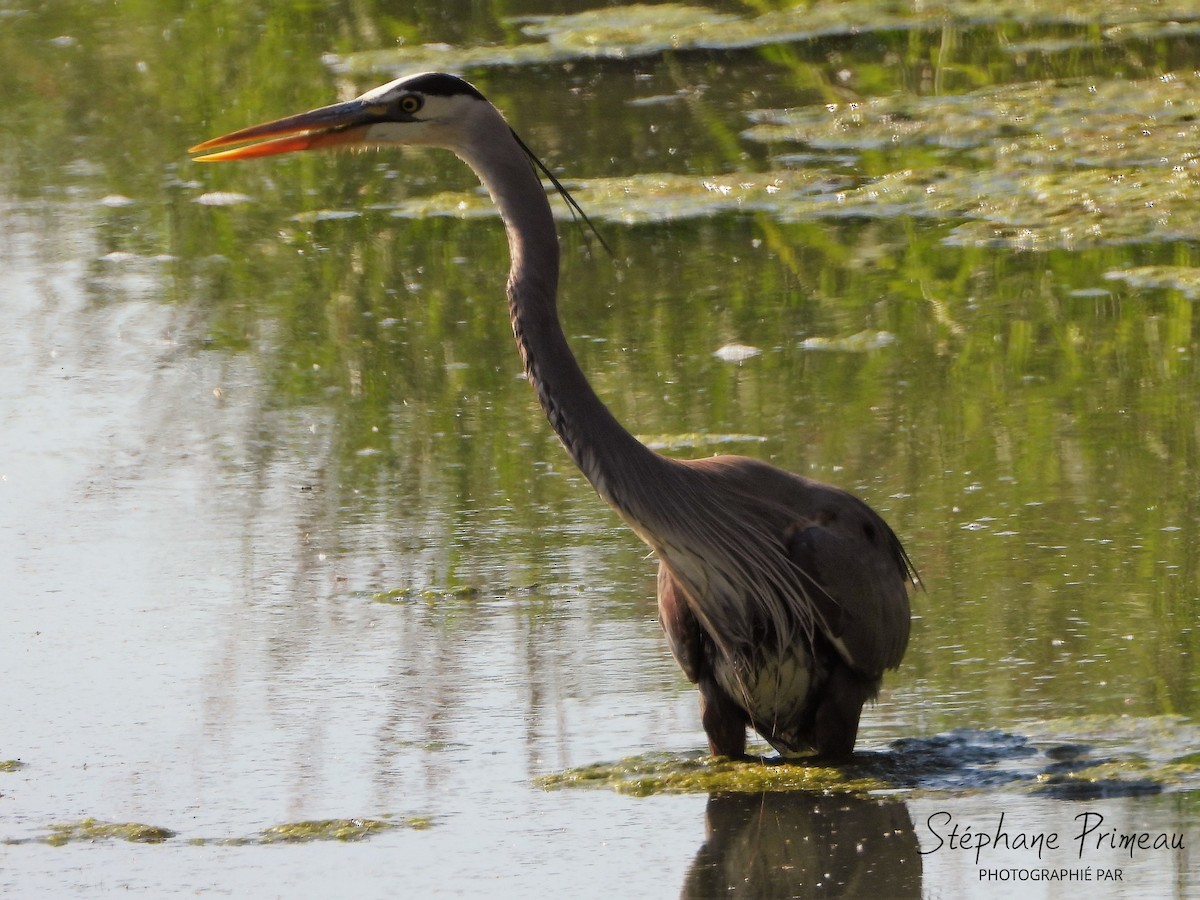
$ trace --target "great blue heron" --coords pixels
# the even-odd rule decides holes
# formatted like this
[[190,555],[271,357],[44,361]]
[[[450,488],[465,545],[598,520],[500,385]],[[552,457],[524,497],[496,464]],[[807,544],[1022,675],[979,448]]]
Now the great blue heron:
[[[910,619],[907,585],[916,578],[900,541],[880,516],[852,494],[745,457],[727,455],[680,461],[654,453],[625,430],[595,394],[569,348],[556,312],[560,256],[555,222],[535,165],[577,206],[482,94],[468,82],[450,74],[424,73],[396,80],[350,100],[230,133],[191,148],[207,161],[237,160],[308,149],[400,145],[432,146],[452,150],[475,172],[497,206],[506,230],[512,259],[507,288],[512,327],[527,375],[554,430],[591,485],[658,556],[658,614],[673,656],[700,692],[703,726],[713,755],[744,757],[748,724],[784,756],[846,757],[852,752],[863,704],[877,694],[885,669],[898,667],[908,642]],[[213,154],[207,151],[236,144],[246,145]]]

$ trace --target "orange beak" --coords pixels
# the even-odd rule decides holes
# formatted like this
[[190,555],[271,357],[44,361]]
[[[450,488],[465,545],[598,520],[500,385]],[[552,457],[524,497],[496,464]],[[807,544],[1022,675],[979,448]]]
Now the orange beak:
[[[194,160],[210,162],[240,160],[310,149],[325,148],[362,143],[369,127],[382,120],[380,107],[356,99],[253,126],[208,140],[190,148],[190,153],[205,153]],[[213,153],[204,152],[235,144],[246,145]]]

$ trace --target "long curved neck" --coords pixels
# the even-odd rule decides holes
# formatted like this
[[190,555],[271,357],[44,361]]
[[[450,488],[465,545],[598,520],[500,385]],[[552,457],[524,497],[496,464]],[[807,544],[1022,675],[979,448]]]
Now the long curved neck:
[[527,374],[551,425],[572,458],[603,499],[625,514],[638,502],[626,489],[640,474],[652,472],[665,461],[625,430],[594,392],[570,349],[557,316],[556,301],[559,270],[559,252],[556,228],[546,194],[524,153],[505,125],[502,138],[489,142],[485,153],[461,149],[458,154],[474,170],[498,207],[507,231],[511,257],[511,267],[507,287],[512,328]]

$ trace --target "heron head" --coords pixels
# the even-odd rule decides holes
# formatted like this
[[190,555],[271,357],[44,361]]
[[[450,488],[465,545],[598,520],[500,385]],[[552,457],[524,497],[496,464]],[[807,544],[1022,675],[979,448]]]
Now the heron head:
[[[481,116],[500,116],[473,85],[456,76],[443,73],[423,73],[402,78],[371,90],[354,99],[242,129],[198,144],[189,151],[202,154],[196,161],[231,161],[318,148],[350,148],[392,145],[436,146],[451,149],[462,143],[472,123]],[[237,144],[244,145],[214,152],[206,152]]]

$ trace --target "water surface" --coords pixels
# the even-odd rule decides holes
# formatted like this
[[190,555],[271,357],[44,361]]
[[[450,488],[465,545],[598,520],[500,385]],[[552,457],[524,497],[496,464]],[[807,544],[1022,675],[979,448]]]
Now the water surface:
[[[716,40],[669,49],[637,19],[638,54],[577,52],[578,21],[509,19],[586,9],[570,3],[492,13],[461,3],[317,10],[303,4],[7,10],[0,122],[5,324],[0,336],[1,724],[0,887],[16,896],[211,893],[252,896],[551,894],[661,896],[881,893],[880,877],[911,896],[1011,895],[1014,885],[980,879],[973,852],[937,846],[940,813],[974,829],[1060,835],[1065,851],[984,854],[995,868],[1123,869],[1123,880],[1089,883],[1097,896],[1188,896],[1200,889],[1191,846],[1199,819],[1192,762],[1200,514],[1193,97],[1196,10],[1142,6],[1117,23],[1087,11],[1036,22],[960,10],[949,20],[830,26],[780,42]],[[705,746],[693,692],[671,662],[654,619],[653,561],[571,467],[522,380],[501,294],[507,247],[497,219],[475,211],[473,177],[445,153],[383,153],[196,167],[184,148],[213,134],[355,93],[413,66],[438,42],[478,52],[461,66],[576,192],[616,251],[610,261],[565,225],[563,318],[582,364],[622,422],[671,454],[747,453],[854,490],[888,517],[922,572],[909,653],[863,721],[859,749],[874,788],[744,795],[543,788],[541,777],[655,755],[684,770]],[[1014,735],[1033,755],[986,761],[957,756],[954,778],[896,778],[894,761],[964,728],[972,744]],[[1183,835],[1188,849],[1074,852],[1085,812],[1120,832]],[[738,16],[744,33],[761,13],[725,3],[696,21]],[[1108,761],[1096,789],[1054,779]],[[555,45],[556,58],[527,63],[513,46]],[[1023,888],[1052,897],[1062,885],[1040,881]],[[328,819],[331,829],[283,828]]]

